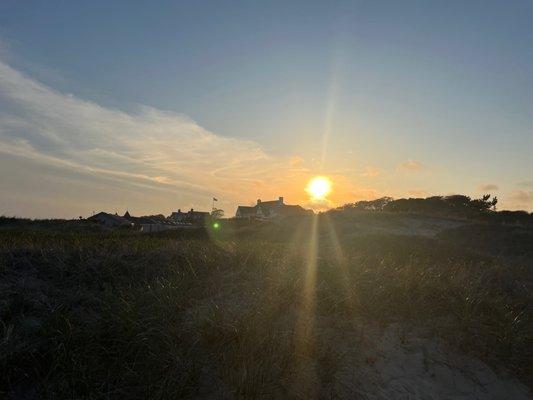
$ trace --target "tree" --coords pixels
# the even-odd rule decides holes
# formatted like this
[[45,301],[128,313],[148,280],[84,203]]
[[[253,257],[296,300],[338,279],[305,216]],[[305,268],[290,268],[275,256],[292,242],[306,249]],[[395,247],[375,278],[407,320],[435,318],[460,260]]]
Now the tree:
[[491,195],[489,194],[485,194],[487,195],[484,195],[479,199],[472,200],[470,203],[471,209],[472,207],[475,211],[484,212],[492,210],[496,210],[496,205],[498,201],[496,195],[492,200],[490,199]]
[[224,217],[224,210],[220,209],[213,209],[211,213],[212,220],[213,219],[220,219]]

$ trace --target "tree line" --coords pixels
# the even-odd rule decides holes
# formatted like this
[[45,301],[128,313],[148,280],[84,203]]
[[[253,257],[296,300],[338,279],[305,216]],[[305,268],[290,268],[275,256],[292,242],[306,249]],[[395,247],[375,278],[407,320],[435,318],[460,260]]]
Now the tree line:
[[470,196],[459,194],[445,196],[433,196],[425,198],[408,198],[394,199],[391,197],[384,197],[373,200],[364,200],[346,204],[333,210],[333,212],[359,211],[382,212],[427,214],[442,216],[449,216],[469,218],[488,218],[504,222],[524,222],[533,223],[533,215],[525,211],[496,211],[496,207],[498,200],[496,196],[493,197],[489,194],[484,195],[480,198],[471,198]]

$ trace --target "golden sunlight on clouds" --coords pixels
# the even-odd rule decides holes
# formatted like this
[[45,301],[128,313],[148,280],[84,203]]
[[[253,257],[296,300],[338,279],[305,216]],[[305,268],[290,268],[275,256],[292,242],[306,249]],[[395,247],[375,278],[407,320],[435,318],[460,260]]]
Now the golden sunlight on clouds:
[[481,184],[477,187],[477,191],[480,192],[494,191],[498,191],[499,189],[498,185],[490,183],[485,183],[487,184]]
[[380,170],[374,167],[368,166],[367,166],[361,176],[367,178],[374,178],[379,176],[381,172],[380,171]]
[[[0,102],[7,105],[0,121],[0,168],[15,170],[16,177],[5,175],[0,178],[0,185],[8,194],[1,199],[3,213],[21,213],[21,198],[39,199],[28,203],[22,212],[35,216],[69,217],[88,214],[94,210],[130,211],[147,214],[161,212],[166,214],[180,207],[209,208],[213,195],[220,199],[218,205],[232,217],[238,204],[254,204],[258,198],[273,199],[283,196],[289,204],[299,204],[316,212],[358,200],[374,198],[381,194],[373,188],[363,187],[343,170],[330,169],[320,178],[314,174],[321,169],[313,160],[296,155],[285,157],[265,152],[257,142],[221,136],[206,130],[188,118],[178,114],[147,107],[129,113],[61,93],[22,74],[0,61]],[[37,178],[48,183],[37,190]]]
[[[20,198],[38,199],[24,209],[33,216],[68,217],[86,215],[94,210],[130,211],[147,214],[161,212],[166,214],[180,207],[209,209],[213,195],[220,199],[218,204],[229,216],[233,215],[238,204],[254,204],[257,198],[274,199],[284,195],[286,202],[320,210],[352,200],[353,185],[341,174],[328,175],[343,187],[336,188],[334,195],[322,202],[311,202],[305,188],[316,167],[313,162],[298,155],[283,157],[265,152],[257,142],[221,136],[206,130],[187,117],[171,112],[145,107],[129,112],[104,107],[99,104],[61,93],[28,77],[0,61],[0,100],[5,115],[0,116],[0,169],[12,168],[16,162],[16,178],[5,176],[0,177],[0,184],[10,196],[5,195],[0,199],[3,213],[21,213]],[[36,177],[48,183],[40,189],[36,189]]]
[[409,196],[413,196],[419,198],[425,197],[427,196],[427,192],[425,190],[421,189],[412,189],[408,191]]

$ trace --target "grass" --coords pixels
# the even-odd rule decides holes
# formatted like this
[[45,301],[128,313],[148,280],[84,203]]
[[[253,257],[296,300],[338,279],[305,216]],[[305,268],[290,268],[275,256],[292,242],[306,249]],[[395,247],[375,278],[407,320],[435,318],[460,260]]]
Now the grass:
[[[491,256],[446,240],[410,236],[333,234],[330,221],[320,219],[316,238],[312,238],[312,220],[299,220],[289,224],[233,227],[226,222],[215,232],[166,232],[158,234],[64,230],[1,229],[0,241],[0,396],[15,398],[210,398],[334,398],[336,370],[344,355],[336,343],[338,335],[352,335],[352,346],[362,346],[357,337],[361,326],[385,326],[396,323],[424,328],[463,352],[478,357],[496,368],[508,369],[531,386],[533,379],[531,364],[533,331],[531,294],[524,279],[526,272],[516,265],[506,265]],[[310,263],[310,254],[316,254],[315,264]]]

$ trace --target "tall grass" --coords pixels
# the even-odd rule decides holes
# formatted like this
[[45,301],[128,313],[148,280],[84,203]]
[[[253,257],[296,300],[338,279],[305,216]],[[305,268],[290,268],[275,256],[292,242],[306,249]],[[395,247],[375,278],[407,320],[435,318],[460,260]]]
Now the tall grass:
[[334,334],[355,330],[351,320],[378,327],[397,322],[423,328],[461,350],[489,362],[493,367],[510,369],[531,385],[531,340],[533,336],[530,292],[524,285],[519,267],[501,265],[489,257],[432,239],[384,235],[357,237],[342,234],[335,244],[324,224],[319,232],[314,307],[309,330],[304,338],[295,334],[305,306],[303,296],[308,254],[303,239],[310,228],[303,221],[300,226],[252,226],[233,231],[228,224],[219,232],[196,233],[194,238],[178,232],[144,235],[128,232],[55,233],[5,230],[0,233],[0,392],[4,397],[77,398],[279,398],[332,397],[336,368],[343,354],[335,347]]

